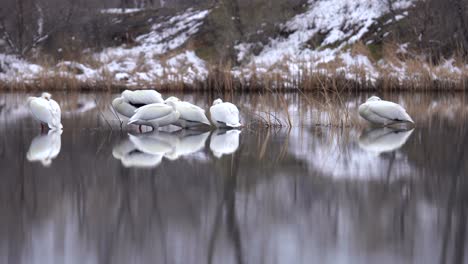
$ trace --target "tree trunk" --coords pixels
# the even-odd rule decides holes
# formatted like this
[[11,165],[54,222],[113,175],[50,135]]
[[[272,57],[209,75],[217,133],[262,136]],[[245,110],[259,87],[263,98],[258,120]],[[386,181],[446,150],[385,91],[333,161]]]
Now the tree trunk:
[[16,20],[17,27],[18,51],[19,51],[21,56],[23,56],[24,40],[24,0],[17,0],[17,4],[16,8],[17,13]]
[[468,42],[468,30],[465,19],[464,14],[465,16],[465,11],[463,5],[462,0],[455,0],[455,6],[457,10],[457,14],[459,19],[460,26],[463,36],[463,50],[464,54],[462,55],[467,56],[468,54],[467,55]]

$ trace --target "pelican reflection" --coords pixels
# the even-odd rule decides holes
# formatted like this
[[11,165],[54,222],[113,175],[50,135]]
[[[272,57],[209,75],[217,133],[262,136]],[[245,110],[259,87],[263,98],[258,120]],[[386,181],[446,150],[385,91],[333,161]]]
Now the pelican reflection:
[[210,142],[210,148],[213,153],[215,157],[219,158],[223,155],[233,154],[238,149],[239,145],[239,139],[241,131],[236,129],[228,130],[218,129],[213,131],[211,135]]
[[114,158],[119,159],[124,167],[133,167],[150,168],[158,166],[162,160],[162,155],[154,155],[145,153],[138,150],[131,140],[128,138],[118,144],[114,146],[112,153]]
[[167,133],[157,131],[136,135],[128,134],[128,138],[115,145],[112,152],[114,158],[120,160],[123,166],[128,167],[154,168],[158,166],[162,161],[165,153],[172,152],[178,138]]
[[209,136],[210,132],[188,131],[184,130],[180,133],[177,133],[178,140],[176,142],[175,147],[173,151],[166,154],[165,153],[165,157],[171,160],[175,160],[183,156],[187,156],[194,153],[198,152],[204,149],[206,141]]
[[413,132],[414,129],[407,130],[387,127],[382,128],[377,128],[366,131],[359,136],[359,146],[366,151],[378,153],[391,152],[400,148],[404,145]]
[[53,159],[57,157],[60,151],[61,147],[61,136],[62,130],[51,130],[46,134],[42,134],[35,137],[32,141],[26,156],[28,161],[32,162],[39,161],[41,162],[43,166],[47,167],[51,165]]

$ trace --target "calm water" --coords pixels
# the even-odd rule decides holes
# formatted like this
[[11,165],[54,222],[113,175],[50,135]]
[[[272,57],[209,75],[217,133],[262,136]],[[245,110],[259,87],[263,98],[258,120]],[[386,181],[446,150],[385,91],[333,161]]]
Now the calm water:
[[[53,94],[62,106],[64,131],[60,133],[40,134],[39,125],[30,118],[24,106],[25,94],[0,94],[0,259],[3,263],[465,263],[468,258],[465,253],[467,246],[468,152],[467,105],[464,94],[440,95],[433,94],[423,95],[397,94],[382,96],[405,105],[418,126],[412,131],[397,131],[386,129],[371,130],[363,126],[337,128],[313,125],[320,118],[327,118],[328,114],[317,110],[312,102],[324,100],[298,94],[281,95],[288,106],[276,96],[246,95],[225,96],[240,105],[244,123],[252,123],[256,116],[268,112],[280,120],[286,120],[282,105],[287,107],[294,127],[290,130],[250,128],[239,131],[217,131],[193,132],[168,130],[157,133],[138,133],[134,127],[121,126],[107,106],[113,95],[95,94]],[[343,96],[339,107],[349,107],[351,118],[356,118],[355,107],[369,95]],[[214,95],[197,94],[182,96],[206,108]]]

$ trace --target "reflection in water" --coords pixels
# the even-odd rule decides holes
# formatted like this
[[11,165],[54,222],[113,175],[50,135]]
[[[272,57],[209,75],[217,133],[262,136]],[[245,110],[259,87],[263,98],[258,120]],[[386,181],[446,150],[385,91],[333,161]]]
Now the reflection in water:
[[[378,144],[378,154],[361,148],[362,143],[371,145],[381,141],[381,136],[366,135],[356,128],[295,127],[290,130],[242,130],[242,141],[238,131],[231,132],[236,146],[229,151],[217,149],[220,159],[211,154],[218,144],[231,142],[229,133],[214,132],[209,143],[206,134],[163,133],[128,135],[132,127],[111,131],[100,113],[108,106],[98,103],[97,107],[84,113],[65,117],[63,121],[68,129],[62,132],[60,154],[47,169],[26,159],[29,142],[35,135],[34,123],[29,118],[17,119],[0,119],[0,209],[0,263],[305,263],[468,263],[467,248],[468,160],[468,128],[464,125],[467,119],[457,111],[451,118],[425,111],[415,115],[418,126],[410,135],[398,133]],[[428,97],[401,97],[403,101],[429,102]],[[151,169],[125,168],[137,163],[150,165]],[[202,96],[193,95],[201,105],[211,103]],[[399,147],[396,138],[404,135],[406,142]],[[293,120],[307,120],[307,117],[292,116]],[[245,104],[258,105],[250,100]]]
[[125,167],[156,167],[162,162],[163,156],[171,160],[176,160],[183,156],[186,156],[200,151],[205,147],[205,143],[210,133],[209,132],[187,131],[180,131],[171,133],[160,131],[154,131],[146,133],[133,135],[129,134],[127,139],[124,140],[115,145],[113,149],[113,154],[114,158],[119,159]]
[[128,139],[122,141],[114,146],[112,153],[114,158],[121,160],[123,166],[128,167],[149,167],[149,168],[158,166],[161,163],[163,156],[162,154],[151,154],[140,151],[130,139],[131,138],[126,138]]
[[165,154],[165,158],[166,157],[171,160],[176,160],[181,157],[196,153],[200,151],[205,147],[205,143],[211,132],[202,132],[190,130],[181,130],[177,136],[178,140],[176,142],[175,147],[173,151]]
[[412,133],[414,129],[406,130],[394,128],[389,128],[385,127],[383,128],[373,128],[363,132],[359,138],[359,146],[363,149],[370,152],[380,153],[389,152],[396,150],[402,147],[406,142]]
[[32,141],[30,145],[29,150],[27,154],[27,159],[32,162],[39,161],[43,164],[42,165],[47,167],[51,165],[53,159],[57,157],[60,152],[61,146],[61,138],[62,130],[55,131],[50,129],[47,134],[42,134],[35,137]]
[[[289,151],[297,157],[305,160],[311,170],[319,172],[326,177],[332,178],[338,180],[386,180],[396,180],[402,178],[409,177],[413,171],[412,165],[407,162],[407,153],[399,151],[396,153],[378,155],[374,152],[370,152],[360,147],[359,142],[359,131],[352,129],[347,132],[345,136],[341,136],[334,133],[328,133],[322,129],[317,129],[297,134],[292,134],[293,140],[291,140]],[[390,169],[391,173],[384,173]]]
[[144,153],[155,155],[163,155],[167,153],[173,152],[177,143],[178,138],[170,133],[162,132],[156,130],[156,131],[149,132],[135,135],[129,134],[129,138],[130,140],[138,150]]
[[213,153],[215,157],[220,158],[224,155],[228,155],[234,153],[238,149],[239,145],[239,138],[241,131],[236,129],[228,130],[218,129],[213,131],[211,135],[210,142],[210,148]]
[[136,135],[128,134],[128,138],[115,145],[112,152],[114,158],[119,159],[125,167],[156,167],[161,163],[164,156],[167,153],[173,152],[175,145],[177,142],[178,138],[170,134],[163,132],[155,131]]

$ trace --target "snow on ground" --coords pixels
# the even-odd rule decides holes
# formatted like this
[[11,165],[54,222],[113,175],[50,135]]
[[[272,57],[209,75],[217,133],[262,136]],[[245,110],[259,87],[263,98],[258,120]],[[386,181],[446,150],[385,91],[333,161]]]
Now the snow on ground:
[[[375,61],[358,50],[349,49],[350,45],[361,39],[380,16],[389,12],[385,1],[379,0],[309,0],[306,11],[281,25],[282,33],[280,37],[272,38],[259,54],[254,55],[251,51],[262,43],[238,43],[235,47],[237,58],[241,65],[232,69],[232,74],[248,84],[255,72],[257,80],[269,75],[280,76],[285,87],[296,87],[297,80],[307,71],[308,74],[341,75],[349,79],[374,83],[382,76],[393,78],[404,85],[405,81],[414,81],[431,79],[452,82],[468,77],[468,66],[453,59],[447,59],[439,65],[427,65],[423,56],[409,61],[402,61],[398,59]],[[171,17],[160,18],[152,22],[151,29],[148,33],[138,36],[133,44],[107,48],[92,55],[98,66],[93,67],[71,61],[64,61],[51,68],[45,68],[10,55],[0,54],[0,82],[9,83],[24,82],[29,83],[41,77],[51,77],[56,76],[74,79],[87,84],[111,83],[131,87],[183,82],[189,84],[207,77],[207,64],[195,54],[193,50],[184,47],[188,40],[198,32],[211,10],[188,9]],[[404,19],[409,14],[405,10],[411,6],[414,0],[398,0],[393,3],[394,10],[399,14],[394,20]],[[100,11],[108,14],[137,12],[141,9],[108,9]],[[408,55],[408,42],[397,47],[396,54]],[[319,33],[321,42],[311,46],[312,41]]]
[[[296,60],[308,60],[314,57],[328,57],[330,51],[323,52],[314,50],[308,47],[307,42],[315,35],[319,33],[323,35],[323,40],[319,47],[324,47],[338,43],[338,48],[331,49],[338,52],[344,45],[354,43],[359,40],[368,31],[370,26],[375,23],[377,19],[389,11],[384,1],[378,0],[364,0],[360,1],[346,0],[320,0],[322,1],[309,0],[309,5],[308,9],[305,13],[299,14],[283,25],[283,32],[293,32],[287,36],[274,39],[268,44],[260,54],[252,58],[253,63],[261,65],[270,66],[282,60],[286,57],[294,58]],[[399,0],[394,3],[394,10],[404,9],[410,7],[412,1],[406,0]]]
[[100,69],[109,73],[118,81],[125,81],[131,85],[136,85],[140,83],[152,82],[166,76],[165,80],[176,81],[182,80],[189,83],[198,79],[202,79],[206,76],[207,72],[205,63],[200,59],[196,55],[193,51],[189,50],[184,51],[171,57],[165,57],[167,53],[181,47],[190,37],[197,33],[200,27],[203,23],[203,19],[209,14],[209,10],[197,10],[189,9],[184,12],[173,17],[166,21],[152,25],[150,32],[136,38],[137,44],[132,46],[125,46],[109,48],[95,55],[96,59],[103,63],[104,66]]
[[[238,53],[238,61],[242,60],[250,55],[250,59],[247,64],[262,68],[275,69],[279,65],[287,65],[287,71],[281,70],[285,75],[300,75],[303,68],[317,70],[319,65],[328,63],[339,58],[343,67],[337,68],[338,72],[345,71],[347,78],[356,78],[354,74],[349,74],[351,68],[362,67],[365,71],[369,80],[373,81],[379,76],[368,58],[362,55],[352,55],[348,52],[342,52],[345,46],[357,42],[381,16],[389,12],[388,8],[384,1],[378,0],[364,0],[360,1],[344,0],[323,0],[319,1],[309,0],[307,11],[296,16],[282,26],[283,32],[291,33],[286,37],[279,37],[271,40],[258,55],[249,54],[251,49],[254,45],[250,43],[241,43],[236,46]],[[412,4],[412,0],[399,0],[394,3],[394,10],[408,9]],[[322,35],[323,40],[318,47],[312,47],[307,43],[318,34]],[[239,75],[244,70],[236,68],[235,72]]]
[[138,12],[143,10],[144,9],[136,8],[110,8],[106,9],[103,9],[99,11],[103,14],[128,14]]
[[0,54],[0,80],[12,83],[32,80],[38,76],[43,70],[41,66],[34,64],[30,63],[15,56],[11,55]]
[[[74,78],[81,82],[94,83],[110,79],[111,81],[122,85],[133,86],[149,84],[161,84],[165,82],[179,82],[192,83],[207,76],[207,68],[205,62],[198,57],[193,50],[176,50],[183,46],[190,37],[197,33],[205,17],[209,14],[210,10],[197,10],[189,9],[163,22],[153,24],[150,32],[136,38],[136,44],[109,48],[93,55],[94,59],[99,62],[102,66],[94,68],[72,61],[64,61],[57,64],[55,68],[47,70],[42,67],[10,55],[0,54],[0,80],[9,83],[24,81],[29,82],[42,76],[57,76]],[[116,10],[106,10],[106,12],[111,13]],[[125,9],[129,12],[138,11]],[[171,51],[171,55],[166,54]]]

